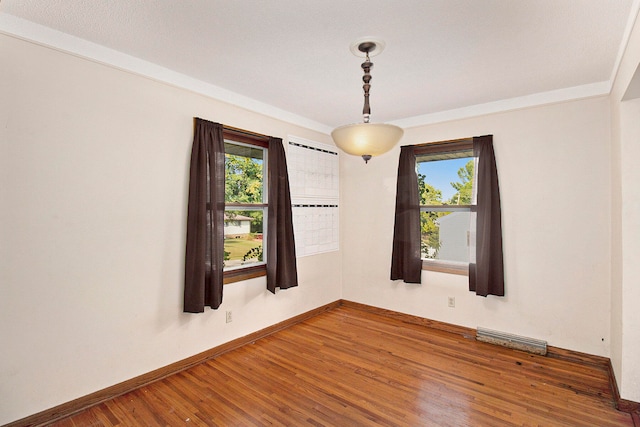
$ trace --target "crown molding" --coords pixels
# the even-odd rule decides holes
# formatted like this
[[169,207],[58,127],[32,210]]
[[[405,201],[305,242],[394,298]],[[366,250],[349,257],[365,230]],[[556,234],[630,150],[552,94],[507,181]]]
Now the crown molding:
[[529,108],[544,105],[600,96],[608,95],[612,86],[609,81],[600,82],[534,94],[486,103],[455,109],[416,116],[398,120],[391,122],[391,123],[404,129],[444,122],[521,109]]
[[614,66],[610,77],[611,89],[617,77],[622,60],[627,48],[634,26],[635,26],[640,9],[640,0],[634,0],[632,4],[631,8],[621,43],[619,47],[618,52]]
[[50,28],[4,13],[0,13],[0,33],[17,38],[108,66],[203,95],[254,112],[322,133],[329,134],[333,129],[326,125],[273,106],[171,70],[158,65]]

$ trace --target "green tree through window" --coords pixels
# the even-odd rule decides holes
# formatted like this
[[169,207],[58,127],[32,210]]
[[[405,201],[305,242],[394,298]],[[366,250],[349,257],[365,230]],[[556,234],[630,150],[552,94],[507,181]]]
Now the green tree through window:
[[[225,157],[226,183],[225,181],[225,202],[258,204],[262,203],[263,183],[263,163],[261,158],[257,158],[227,153]],[[232,144],[226,144],[227,147]],[[250,154],[252,151],[247,150]]]
[[474,168],[474,160],[472,159],[467,162],[465,166],[459,169],[457,173],[460,179],[460,182],[452,182],[451,185],[457,192],[452,196],[448,203],[448,204],[463,205],[468,205],[472,204]]
[[[420,216],[421,222],[421,251],[424,257],[431,258],[435,258],[440,247],[439,236],[439,230],[436,221],[441,214],[438,212],[421,212]],[[426,182],[426,176],[420,173],[418,177],[420,201],[420,205],[442,205],[442,192]]]

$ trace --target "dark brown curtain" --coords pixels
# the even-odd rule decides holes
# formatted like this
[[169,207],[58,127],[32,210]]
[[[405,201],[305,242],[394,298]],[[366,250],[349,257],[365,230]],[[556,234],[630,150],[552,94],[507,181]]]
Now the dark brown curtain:
[[420,252],[420,215],[418,181],[416,169],[416,161],[414,146],[402,146],[400,154],[398,170],[395,217],[391,272],[390,276],[391,280],[401,279],[408,283],[421,283],[421,272],[422,264]]
[[267,241],[267,289],[273,293],[277,287],[284,289],[297,286],[298,282],[292,216],[290,194],[286,160],[282,139],[271,137],[269,141],[268,158],[268,218]]
[[193,144],[191,156],[187,224],[184,301],[184,311],[194,313],[203,312],[205,305],[215,309],[221,304],[223,291],[224,210],[225,196],[225,169],[223,125],[196,118]]
[[478,190],[477,197],[476,254],[476,264],[470,263],[469,268],[469,286],[470,290],[481,296],[493,295],[504,296],[504,281],[503,258],[500,200],[498,178],[492,140],[492,136],[473,137],[474,156],[478,158],[477,185]]

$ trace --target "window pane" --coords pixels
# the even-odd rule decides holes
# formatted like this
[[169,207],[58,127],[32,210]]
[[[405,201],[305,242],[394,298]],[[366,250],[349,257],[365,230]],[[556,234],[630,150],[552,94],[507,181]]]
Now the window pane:
[[265,149],[258,147],[252,147],[235,143],[225,142],[225,201],[228,203],[242,203],[259,204],[263,203],[264,189],[263,177],[264,167],[264,157]]
[[224,218],[224,260],[225,270],[236,267],[244,267],[258,263],[262,263],[264,259],[263,252],[263,222],[264,214],[263,210],[226,210]]
[[442,204],[469,205],[473,203],[474,157],[466,157],[442,160],[435,158],[423,157],[418,164],[418,176],[420,196],[420,204],[425,205],[429,204],[434,205]]
[[421,258],[449,261],[469,262],[469,236],[470,212],[422,212],[421,213]]

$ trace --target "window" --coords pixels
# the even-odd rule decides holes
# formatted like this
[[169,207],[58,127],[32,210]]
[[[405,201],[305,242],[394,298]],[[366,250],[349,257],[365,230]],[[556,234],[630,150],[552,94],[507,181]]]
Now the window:
[[416,148],[416,158],[420,204],[420,251],[424,269],[463,274],[467,274],[470,260],[470,251],[473,247],[472,230],[472,213],[475,209],[476,190],[475,185],[476,159],[473,154],[472,139],[449,144],[428,144]]
[[277,288],[286,289],[298,286],[295,244],[286,160],[282,139],[232,128],[199,118],[194,118],[194,140],[190,158],[185,260],[184,312],[201,313],[207,306],[217,310],[222,302],[224,284],[266,275],[266,289],[275,295]]
[[224,225],[224,269],[225,283],[228,283],[265,274],[266,256],[266,225],[268,205],[267,158],[268,142],[251,135],[242,135],[224,128],[225,170],[225,202]]
[[[489,295],[504,296],[504,276],[500,194],[492,134],[471,138],[437,143],[401,146],[399,157],[395,217],[390,275],[391,280],[402,280],[406,283],[422,283],[421,273],[422,269],[469,275],[469,290],[484,298]],[[440,167],[455,170],[450,160],[461,160],[459,180],[451,181],[456,192],[450,195],[444,192],[435,183],[439,175],[429,169]],[[432,163],[424,165],[424,176],[418,179],[418,168],[425,162]],[[468,260],[463,254],[463,246],[468,246]],[[469,163],[471,154],[478,162]]]

